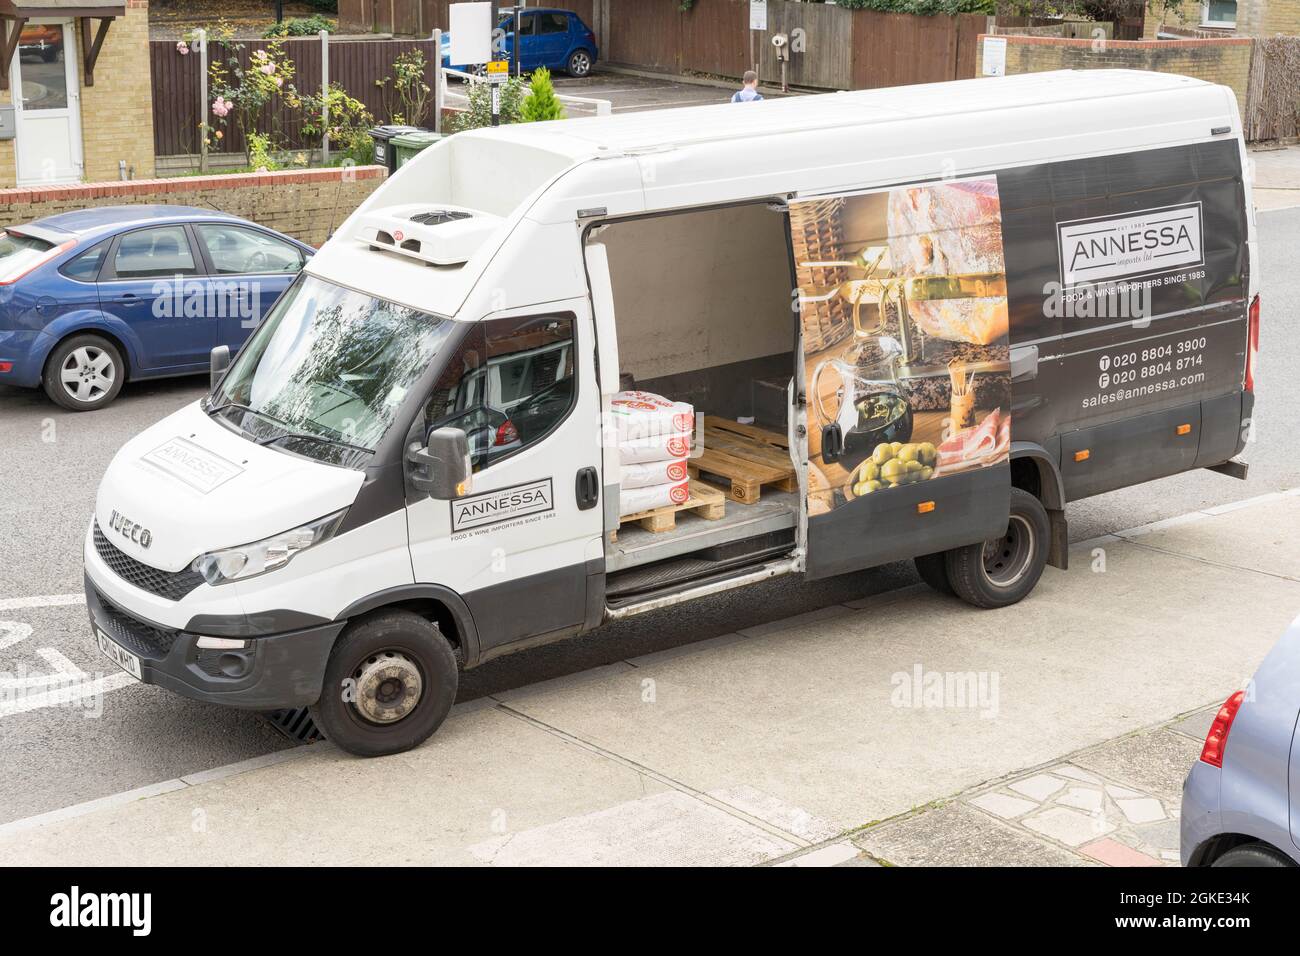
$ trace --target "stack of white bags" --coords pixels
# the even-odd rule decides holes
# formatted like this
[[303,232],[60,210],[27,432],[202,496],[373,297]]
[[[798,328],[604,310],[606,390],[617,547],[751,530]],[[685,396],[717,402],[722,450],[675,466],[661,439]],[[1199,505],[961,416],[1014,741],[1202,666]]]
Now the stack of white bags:
[[688,403],[672,401],[656,394],[640,391],[623,391],[615,395],[611,403],[611,415],[620,456],[621,470],[620,515],[627,515],[673,504],[684,504],[689,497],[687,465],[694,425],[694,408]]

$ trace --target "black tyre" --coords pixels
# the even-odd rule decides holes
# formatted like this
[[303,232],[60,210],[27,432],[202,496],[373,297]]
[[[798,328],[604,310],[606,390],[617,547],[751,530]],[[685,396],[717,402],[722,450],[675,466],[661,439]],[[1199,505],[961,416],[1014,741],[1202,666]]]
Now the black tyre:
[[118,395],[126,378],[126,367],[124,359],[117,346],[102,336],[88,333],[74,335],[59,343],[47,359],[42,382],[44,390],[50,399],[64,408],[74,411],[89,411],[101,408],[112,402]]
[[573,51],[567,62],[566,71],[572,77],[579,78],[587,76],[592,69],[593,61],[590,52],[583,49]]
[[917,556],[913,559],[917,570],[923,581],[938,593],[951,596],[954,592],[948,576],[945,551],[931,554]]
[[1008,528],[1004,535],[985,542],[954,549],[946,553],[946,569],[954,594],[976,607],[995,608],[1011,605],[1027,596],[1037,583],[1046,564],[1050,543],[1050,523],[1045,509],[1036,497],[1022,489],[1011,488]]
[[327,665],[321,699],[310,708],[313,720],[331,742],[351,754],[368,757],[397,753],[411,749],[426,740],[444,721],[455,699],[458,683],[457,661],[448,641],[434,624],[408,611],[385,611],[351,625],[336,642]]
[[1296,863],[1274,848],[1265,844],[1255,843],[1235,847],[1217,858],[1210,866],[1214,867],[1295,867]]

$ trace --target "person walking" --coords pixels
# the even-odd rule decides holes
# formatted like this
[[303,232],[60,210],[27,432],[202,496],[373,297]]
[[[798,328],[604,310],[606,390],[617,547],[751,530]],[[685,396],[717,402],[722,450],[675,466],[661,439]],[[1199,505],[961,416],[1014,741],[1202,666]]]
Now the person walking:
[[742,88],[733,95],[731,99],[732,103],[760,101],[765,98],[757,91],[759,76],[754,70],[749,70],[744,73]]

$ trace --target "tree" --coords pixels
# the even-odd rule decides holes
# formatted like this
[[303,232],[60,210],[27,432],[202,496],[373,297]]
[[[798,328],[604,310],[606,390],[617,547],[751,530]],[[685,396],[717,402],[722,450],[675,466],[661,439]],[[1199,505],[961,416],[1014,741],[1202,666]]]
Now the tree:
[[565,110],[555,93],[549,70],[543,67],[533,72],[530,79],[531,91],[523,101],[520,111],[520,121],[529,122],[563,119],[565,115]]

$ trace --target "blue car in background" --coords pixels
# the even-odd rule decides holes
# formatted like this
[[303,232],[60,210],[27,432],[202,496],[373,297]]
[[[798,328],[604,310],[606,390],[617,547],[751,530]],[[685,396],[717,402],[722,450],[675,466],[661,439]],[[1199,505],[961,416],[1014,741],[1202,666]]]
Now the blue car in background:
[[1208,733],[1202,754],[1185,779],[1181,812],[1181,859],[1185,866],[1239,867],[1244,866],[1300,866],[1300,715],[1300,619],[1296,620],[1263,662],[1247,690],[1234,693],[1219,710]]
[[138,205],[90,208],[56,215],[0,231],[0,385],[42,387],[52,400],[71,411],[94,410],[109,404],[128,380],[206,372],[211,349],[223,344],[235,353],[316,250],[290,237],[214,210],[178,206]]
[[[552,72],[563,71],[574,77],[583,77],[589,74],[597,59],[598,51],[594,33],[578,15],[568,10],[549,8],[529,8],[520,13],[520,69],[527,74],[543,66]],[[514,12],[498,20],[498,28],[504,32],[504,48],[499,58],[511,60],[515,33]],[[442,33],[440,49],[444,67],[469,72],[482,73],[482,65],[453,65],[449,60],[450,33]]]

